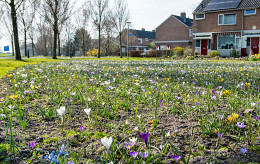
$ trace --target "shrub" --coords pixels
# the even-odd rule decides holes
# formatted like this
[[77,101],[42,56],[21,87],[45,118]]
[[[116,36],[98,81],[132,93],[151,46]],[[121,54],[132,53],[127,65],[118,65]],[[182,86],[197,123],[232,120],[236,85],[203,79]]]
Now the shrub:
[[143,57],[141,54],[145,52],[142,50],[137,50],[139,51],[135,50],[132,50],[134,51],[130,51],[129,56],[132,57]]
[[184,54],[184,48],[180,47],[175,47],[173,51],[174,51],[174,55],[175,54],[178,56],[183,56]]
[[217,57],[217,56],[220,57],[220,52],[216,51],[211,51],[213,52],[210,52],[209,56],[210,58]]
[[194,50],[190,47],[185,47],[184,52],[184,56],[191,56],[193,51]]

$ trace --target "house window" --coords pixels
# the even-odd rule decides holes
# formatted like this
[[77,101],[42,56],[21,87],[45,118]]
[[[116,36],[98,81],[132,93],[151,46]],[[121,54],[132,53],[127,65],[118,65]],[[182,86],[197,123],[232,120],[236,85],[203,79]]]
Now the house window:
[[236,24],[236,14],[219,14],[219,22],[218,20],[219,23],[217,24],[222,25],[232,25]]
[[211,49],[211,39],[209,39],[208,42],[208,49]]
[[244,15],[255,15],[256,13],[256,9],[248,9],[250,10],[245,10]]
[[142,44],[142,38],[138,38],[138,43],[141,44]]
[[218,49],[228,49],[228,50],[236,48],[234,47],[235,45],[235,35],[219,35],[218,38]]
[[240,38],[236,38],[236,49],[242,48],[241,47],[241,39]]
[[205,19],[205,14],[196,14],[195,16],[195,20],[198,20]]
[[148,42],[148,38],[145,38],[145,41]]
[[189,29],[189,36],[192,37],[193,35],[193,30],[191,29]]
[[196,40],[195,47],[200,47],[201,41],[202,40]]
[[251,38],[247,38],[247,46],[251,46]]
[[166,50],[167,49],[167,45],[160,45],[160,50]]

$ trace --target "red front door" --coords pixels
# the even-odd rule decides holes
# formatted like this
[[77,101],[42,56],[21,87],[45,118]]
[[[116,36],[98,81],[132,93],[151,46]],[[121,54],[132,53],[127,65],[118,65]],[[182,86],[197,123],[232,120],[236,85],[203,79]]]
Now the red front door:
[[259,52],[259,38],[251,38],[251,48],[254,54],[258,54]]
[[208,40],[201,40],[201,55],[207,55],[208,53]]

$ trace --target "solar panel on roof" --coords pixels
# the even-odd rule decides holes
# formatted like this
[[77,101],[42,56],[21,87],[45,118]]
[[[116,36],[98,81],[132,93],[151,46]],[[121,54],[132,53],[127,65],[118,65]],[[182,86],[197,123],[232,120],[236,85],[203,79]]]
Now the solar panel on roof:
[[228,9],[237,8],[241,2],[243,0],[211,0],[211,1],[204,10],[205,11],[219,10],[224,9]]

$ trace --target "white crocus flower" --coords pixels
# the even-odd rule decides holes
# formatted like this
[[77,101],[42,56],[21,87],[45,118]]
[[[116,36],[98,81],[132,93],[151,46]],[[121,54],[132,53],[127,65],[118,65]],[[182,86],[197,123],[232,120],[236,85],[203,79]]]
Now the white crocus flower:
[[251,107],[255,107],[257,104],[258,103],[251,103]]
[[111,145],[113,140],[111,136],[110,138],[105,137],[101,139],[101,143],[107,148],[108,151]]
[[113,164],[112,160],[111,162],[107,163],[109,164]]
[[84,109],[84,111],[88,116],[89,118],[90,114],[91,108],[87,108],[89,109]]
[[134,131],[138,131],[138,127],[136,126],[134,129]]
[[133,138],[129,138],[129,141],[133,143],[136,143],[137,139],[138,138],[131,137]]
[[64,107],[60,107],[60,109],[57,109],[57,112],[62,119],[64,117],[66,108]]
[[0,116],[3,118],[7,117],[6,116],[5,114],[1,114]]
[[166,134],[167,138],[168,137],[170,136],[170,132],[169,130]]

